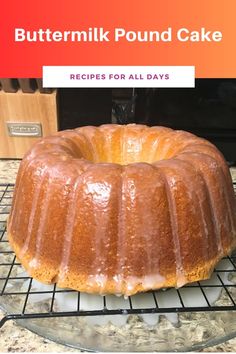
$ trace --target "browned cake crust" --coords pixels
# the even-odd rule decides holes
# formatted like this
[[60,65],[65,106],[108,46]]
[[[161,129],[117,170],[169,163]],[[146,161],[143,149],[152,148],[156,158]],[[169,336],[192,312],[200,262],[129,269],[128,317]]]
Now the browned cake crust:
[[91,293],[131,295],[141,291],[170,287],[180,287],[187,283],[209,278],[216,263],[236,247],[236,204],[231,179],[227,165],[220,152],[210,143],[189,133],[162,127],[150,127],[132,124],[127,126],[111,125],[104,125],[100,127],[86,127],[64,131],[40,140],[23,159],[18,173],[11,212],[8,225],[8,235],[10,243],[21,263],[33,277],[40,281]]

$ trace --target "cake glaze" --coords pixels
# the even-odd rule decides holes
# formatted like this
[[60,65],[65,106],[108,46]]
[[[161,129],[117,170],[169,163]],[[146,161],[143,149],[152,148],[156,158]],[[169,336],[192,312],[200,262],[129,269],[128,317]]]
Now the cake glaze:
[[66,287],[90,293],[131,295],[142,291],[171,287],[180,287],[187,283],[209,278],[216,263],[236,247],[236,203],[230,173],[222,154],[210,142],[183,131],[176,131],[169,128],[130,124],[126,126],[113,125],[91,126],[59,132],[37,142],[22,160],[17,178],[12,207],[8,224],[8,237],[17,257],[32,277],[45,283],[56,283],[61,287]]

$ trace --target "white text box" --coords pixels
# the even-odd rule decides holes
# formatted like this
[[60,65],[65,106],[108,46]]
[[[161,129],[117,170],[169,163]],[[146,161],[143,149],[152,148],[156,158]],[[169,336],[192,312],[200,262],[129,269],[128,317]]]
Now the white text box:
[[155,88],[168,87],[195,87],[195,66],[43,66],[43,87],[58,88],[62,87],[97,88],[130,87],[128,88],[137,87],[147,88],[151,87]]

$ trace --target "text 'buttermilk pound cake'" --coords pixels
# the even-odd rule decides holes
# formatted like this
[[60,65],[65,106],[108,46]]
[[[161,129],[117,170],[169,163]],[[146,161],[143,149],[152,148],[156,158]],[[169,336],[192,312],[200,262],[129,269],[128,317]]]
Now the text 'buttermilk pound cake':
[[210,142],[183,131],[177,131],[167,128],[131,124],[126,126],[112,125],[105,125],[98,127],[86,127],[59,132],[36,143],[23,159],[18,173],[8,225],[8,235],[10,243],[20,261],[32,277],[45,283],[56,283],[61,287],[66,287],[90,293],[131,295],[143,291],[171,287],[180,287],[187,283],[209,278],[216,263],[236,247],[236,203],[231,179],[227,165],[220,152]]

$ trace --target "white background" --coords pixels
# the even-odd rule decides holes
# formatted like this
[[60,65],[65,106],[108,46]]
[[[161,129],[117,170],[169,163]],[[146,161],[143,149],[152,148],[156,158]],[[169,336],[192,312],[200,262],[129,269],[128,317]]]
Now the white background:
[[[77,87],[90,88],[95,87],[99,88],[118,87],[165,87],[195,87],[195,66],[43,66],[43,86],[46,87],[56,88],[65,87]],[[90,79],[82,80],[70,80],[70,74],[96,74],[100,75],[105,74],[106,78],[105,80]],[[109,79],[109,75],[119,74],[117,75],[125,74],[125,80],[117,79]],[[152,80],[147,80],[147,74],[158,75],[159,79]],[[169,80],[160,79],[160,74],[169,74]],[[130,75],[136,76],[135,79],[129,79]]]

